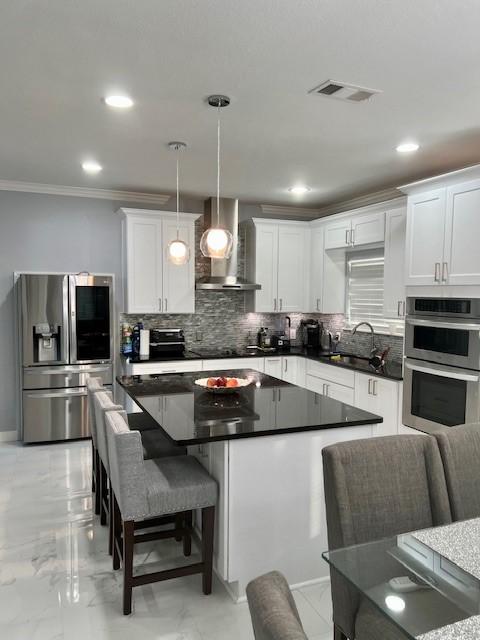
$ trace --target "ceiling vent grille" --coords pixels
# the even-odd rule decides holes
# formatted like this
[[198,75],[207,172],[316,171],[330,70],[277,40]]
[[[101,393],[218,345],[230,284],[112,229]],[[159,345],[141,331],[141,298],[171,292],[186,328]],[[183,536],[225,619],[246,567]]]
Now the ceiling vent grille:
[[372,89],[349,84],[342,82],[329,80],[309,91],[310,94],[320,95],[350,102],[362,102],[368,100],[375,95],[381,93],[381,90]]

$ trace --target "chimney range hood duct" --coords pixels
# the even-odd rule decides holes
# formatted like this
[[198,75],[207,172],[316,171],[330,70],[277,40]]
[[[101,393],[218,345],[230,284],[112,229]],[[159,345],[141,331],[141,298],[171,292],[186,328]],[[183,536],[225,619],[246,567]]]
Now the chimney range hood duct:
[[[211,259],[211,275],[199,279],[196,283],[196,289],[205,290],[239,290],[244,291],[261,289],[260,285],[252,283],[241,277],[237,276],[238,262],[238,200],[229,198],[220,198],[219,223],[220,226],[230,231],[233,237],[233,248],[232,253],[229,259]],[[206,201],[205,212],[205,223],[207,229],[211,220],[216,220],[216,198],[211,198]]]

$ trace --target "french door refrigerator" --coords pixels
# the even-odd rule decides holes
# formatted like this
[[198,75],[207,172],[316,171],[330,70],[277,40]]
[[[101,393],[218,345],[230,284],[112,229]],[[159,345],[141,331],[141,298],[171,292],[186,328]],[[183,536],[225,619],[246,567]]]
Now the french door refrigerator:
[[89,436],[88,411],[86,380],[91,376],[101,377],[105,385],[111,386],[113,375],[113,276],[83,274],[20,274],[19,281],[20,340],[22,385],[22,440],[27,443],[75,439]]

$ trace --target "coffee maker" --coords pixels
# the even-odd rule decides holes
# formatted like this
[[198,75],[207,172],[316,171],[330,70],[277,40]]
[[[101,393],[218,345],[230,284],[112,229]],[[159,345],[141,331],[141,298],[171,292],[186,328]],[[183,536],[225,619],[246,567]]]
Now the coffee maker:
[[302,343],[303,347],[307,349],[318,349],[321,347],[320,342],[321,327],[318,321],[313,319],[310,319],[301,321]]

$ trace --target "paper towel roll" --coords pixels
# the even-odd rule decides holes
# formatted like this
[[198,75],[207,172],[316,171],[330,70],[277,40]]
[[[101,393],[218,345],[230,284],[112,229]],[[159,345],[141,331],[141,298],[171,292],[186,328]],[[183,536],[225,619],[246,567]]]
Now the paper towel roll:
[[147,329],[140,329],[140,356],[149,356],[150,346],[150,331]]

